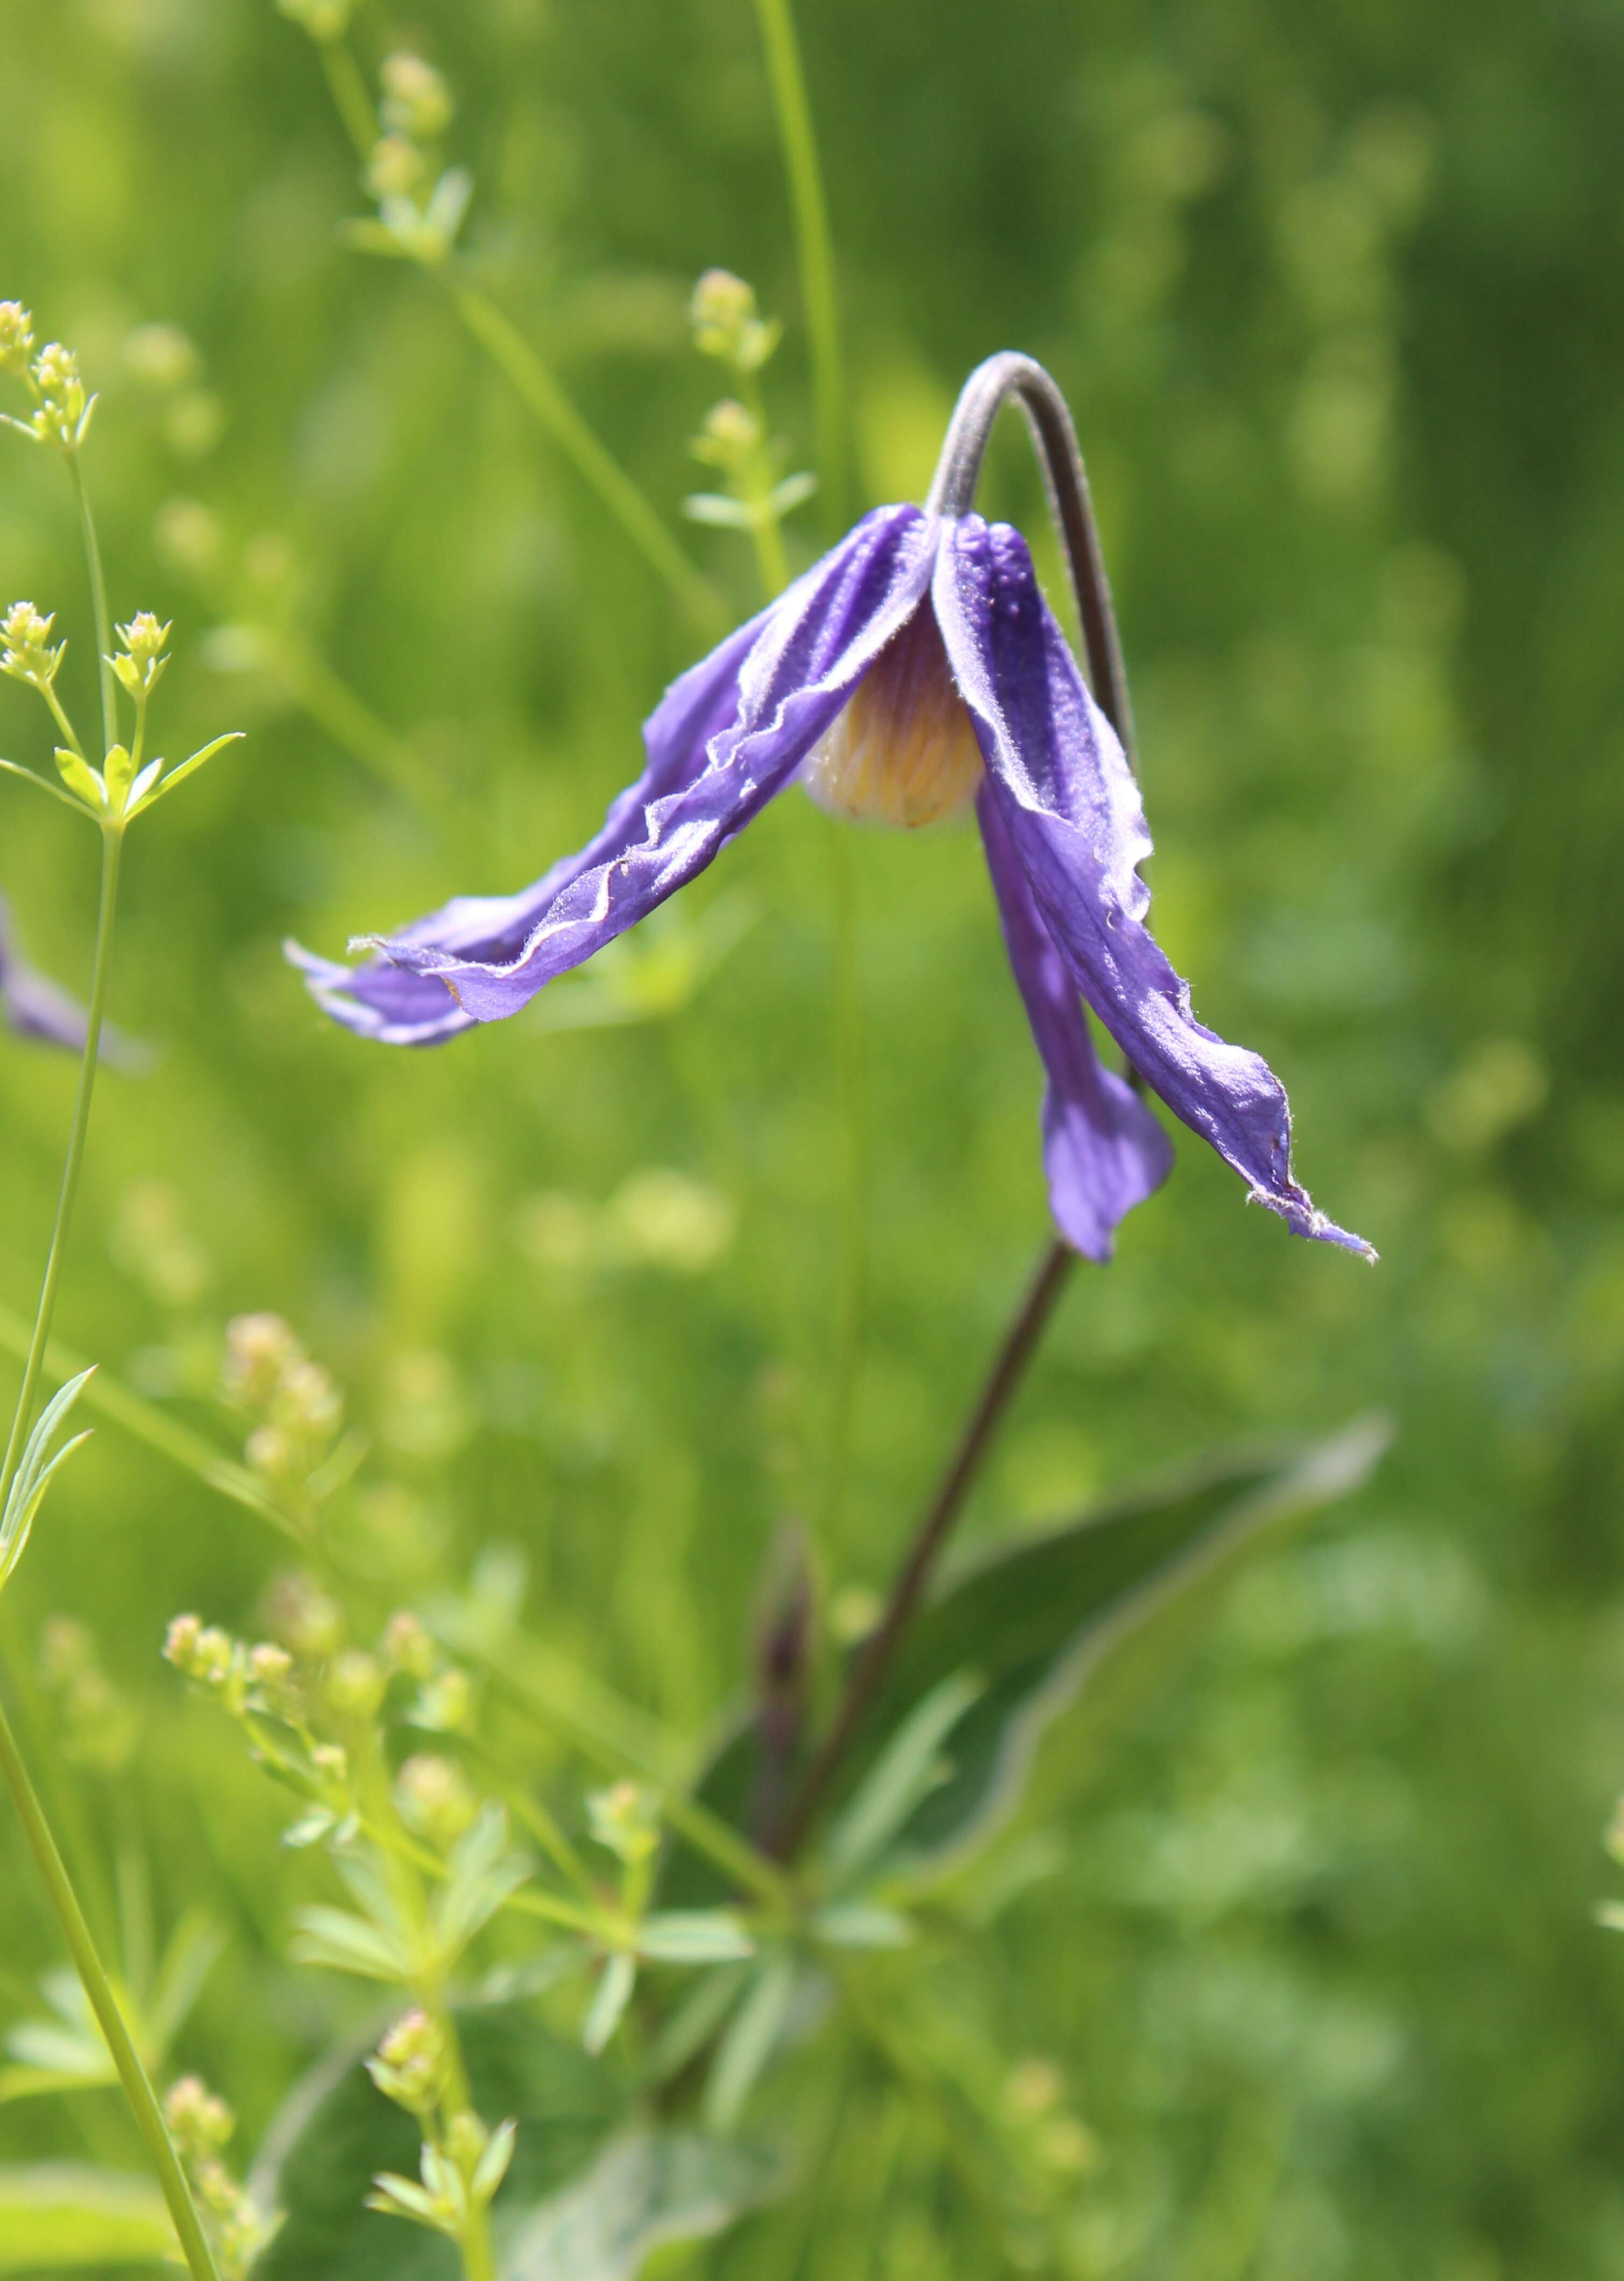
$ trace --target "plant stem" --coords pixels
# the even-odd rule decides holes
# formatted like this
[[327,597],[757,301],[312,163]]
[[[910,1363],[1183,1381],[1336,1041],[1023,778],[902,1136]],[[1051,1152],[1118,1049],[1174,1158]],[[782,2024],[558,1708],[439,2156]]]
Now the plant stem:
[[81,472],[77,450],[66,453],[66,461],[79,510],[90,587],[97,646],[104,757],[117,740],[116,684],[112,666],[112,629],[100,552],[88,497]]
[[833,1028],[838,1086],[845,1137],[842,1211],[843,1255],[829,1428],[830,1449],[824,1512],[824,1540],[830,1542],[844,1508],[849,1483],[859,1367],[870,1274],[868,1193],[869,1144],[855,859],[849,826],[833,819],[828,831],[833,965]]
[[723,629],[726,613],[713,587],[670,534],[661,516],[585,421],[553,374],[508,318],[482,290],[442,272],[440,279],[465,329],[505,375],[532,414],[600,499],[675,597],[699,633],[711,638]]
[[824,522],[832,533],[845,522],[846,445],[842,360],[834,258],[825,193],[791,0],[756,0],[757,14],[792,205],[805,314],[811,349]]
[[178,2159],[166,2130],[155,2093],[112,1991],[3,1709],[0,1709],[0,1767],[74,1963],[150,2153],[193,2281],[218,2281],[216,2268]]
[[366,162],[378,137],[377,122],[371,97],[358,63],[342,38],[317,40],[323,71],[340,118],[359,157]]
[[958,1517],[981,1461],[1032,1356],[1076,1256],[1069,1247],[1057,1240],[1050,1245],[1003,1342],[953,1458],[914,1536],[878,1623],[855,1658],[835,1716],[791,1811],[775,1835],[769,1850],[778,1860],[791,1860],[805,1839],[888,1672],[901,1637],[924,1592],[930,1574]]
[[56,1302],[85,1148],[111,967],[111,953],[122,845],[122,825],[109,823],[103,826],[103,858],[98,921],[85,1044],[55,1223],[21,1388],[0,1475],[0,1507],[3,1511],[28,1433]]

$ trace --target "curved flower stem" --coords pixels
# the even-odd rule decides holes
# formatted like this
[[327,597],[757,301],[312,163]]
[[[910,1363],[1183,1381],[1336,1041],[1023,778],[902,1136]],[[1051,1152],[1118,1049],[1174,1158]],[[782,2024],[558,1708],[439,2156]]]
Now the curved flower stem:
[[834,257],[826,197],[791,0],[754,0],[793,208],[804,308],[811,350],[824,523],[832,532],[845,526],[846,434],[843,369]]
[[929,1574],[959,1514],[984,1455],[1038,1345],[1076,1256],[1063,1241],[1052,1242],[1008,1333],[946,1473],[909,1546],[878,1623],[857,1655],[835,1715],[790,1813],[775,1833],[769,1850],[778,1860],[792,1860],[814,1822],[850,1745],[879,1691],[902,1635],[922,1597]]
[[103,826],[103,860],[97,939],[85,1043],[53,1233],[18,1403],[0,1474],[0,1511],[4,1508],[29,1429],[62,1271],[84,1153],[111,968],[111,954],[123,837],[121,825],[110,823]]
[[669,532],[658,513],[585,421],[551,371],[508,318],[483,291],[455,276],[437,273],[463,326],[504,374],[535,417],[594,491],[679,602],[697,631],[711,638],[723,629],[726,615],[719,597]]
[[[926,507],[928,513],[952,518],[971,511],[992,425],[1010,397],[1019,402],[1044,471],[1050,507],[1061,537],[1078,602],[1094,695],[1132,757],[1132,715],[1124,661],[1084,468],[1068,407],[1052,377],[1031,358],[1008,352],[987,360],[967,380],[951,419]],[[905,1555],[879,1621],[855,1659],[834,1717],[799,1792],[768,1849],[778,1860],[792,1860],[826,1802],[836,1775],[883,1685],[896,1651],[1005,1410],[1041,1337],[1075,1255],[1058,1240],[1051,1245],[1008,1333],[943,1480]]]
[[155,2094],[105,1972],[4,1711],[0,1709],[0,1767],[88,1999],[104,2038],[151,2157],[193,2281],[218,2281],[217,2270],[182,2169],[166,2129]]

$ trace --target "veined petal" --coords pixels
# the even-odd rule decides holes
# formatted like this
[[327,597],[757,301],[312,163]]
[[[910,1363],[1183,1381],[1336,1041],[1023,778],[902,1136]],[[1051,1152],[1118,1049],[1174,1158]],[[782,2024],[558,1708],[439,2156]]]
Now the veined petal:
[[1144,925],[1150,897],[1136,867],[1151,848],[1138,787],[1117,739],[1086,688],[1068,645],[1040,592],[1025,541],[1015,530],[970,515],[943,529],[933,601],[961,692],[972,714],[1001,815],[1048,931],[1089,1004],[1141,1074],[1181,1120],[1207,1140],[1247,1180],[1253,1199],[1277,1211],[1297,1233],[1368,1254],[1370,1247],[1320,1214],[1291,1173],[1289,1110],[1283,1089],[1260,1055],[1227,1043],[1194,1017],[1187,986],[1176,974]]
[[1162,1183],[1172,1164],[1169,1140],[1137,1092],[1098,1058],[1076,986],[1046,927],[1015,853],[995,796],[985,784],[977,800],[977,811],[1009,958],[1048,1079],[1042,1114],[1045,1167],[1054,1221],[1064,1239],[1086,1256],[1102,1263],[1111,1257],[1115,1226]]
[[694,878],[787,782],[879,651],[928,591],[938,526],[909,506],[878,509],[772,606],[672,685],[645,729],[649,763],[641,777],[616,799],[593,841],[512,898],[461,898],[376,946],[383,956],[353,973],[290,947],[320,1001],[338,1020],[386,1042],[423,1042],[518,1011],[545,983],[582,963]]

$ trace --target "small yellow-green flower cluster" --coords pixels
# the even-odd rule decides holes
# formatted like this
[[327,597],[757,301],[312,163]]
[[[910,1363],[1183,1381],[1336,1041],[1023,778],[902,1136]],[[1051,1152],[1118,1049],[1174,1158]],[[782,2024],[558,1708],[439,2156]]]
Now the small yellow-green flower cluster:
[[367,156],[366,186],[378,206],[378,220],[350,223],[345,234],[358,250],[417,260],[428,266],[439,266],[448,258],[471,192],[471,180],[463,168],[442,169],[438,147],[453,117],[453,101],[444,77],[418,53],[403,50],[390,53],[381,66],[378,117],[382,130]]
[[196,2076],[185,2076],[173,2084],[164,2102],[164,2121],[201,2205],[224,2281],[241,2281],[273,2231],[243,2185],[233,2177],[221,2158],[236,2128],[232,2110]]
[[406,2013],[384,2035],[375,2055],[366,2061],[367,2071],[379,2090],[394,2103],[421,2119],[431,2114],[445,2096],[450,2082],[450,2050],[444,2026],[418,2007]]
[[322,1473],[332,1460],[343,1422],[343,1396],[329,1372],[309,1357],[289,1326],[275,1314],[260,1313],[235,1318],[227,1329],[221,1388],[227,1399],[255,1420],[244,1450],[246,1461],[291,1525],[306,1532],[313,1523],[315,1510],[333,1483]]
[[761,400],[759,375],[779,344],[781,326],[759,315],[754,288],[733,274],[715,267],[702,274],[693,290],[689,311],[695,347],[728,367],[737,391],[713,406],[691,447],[693,456],[719,471],[725,489],[720,493],[700,493],[684,500],[684,511],[692,520],[749,532],[755,542],[765,583],[774,592],[786,581],[779,526],[785,515],[811,494],[816,483],[808,473],[781,476],[785,449],[769,437]]
[[44,692],[54,684],[66,646],[65,642],[50,646],[49,638],[54,623],[54,614],[41,615],[31,601],[19,600],[10,607],[0,623],[0,638],[4,643],[0,653],[0,671]]
[[74,352],[59,343],[50,343],[31,358],[35,335],[32,313],[19,302],[0,302],[0,368],[22,381],[33,402],[33,410],[25,421],[4,416],[8,424],[38,442],[49,444],[68,454],[75,452],[87,433],[97,398],[87,394]]

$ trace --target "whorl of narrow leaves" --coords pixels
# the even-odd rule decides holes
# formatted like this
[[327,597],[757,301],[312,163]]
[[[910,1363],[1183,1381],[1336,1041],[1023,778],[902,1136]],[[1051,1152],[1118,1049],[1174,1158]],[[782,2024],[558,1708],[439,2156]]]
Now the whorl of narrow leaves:
[[50,1443],[94,1371],[89,1369],[61,1388],[42,1414],[29,1437],[0,1519],[0,1589],[5,1585],[23,1556],[33,1524],[54,1474],[70,1455],[90,1435],[88,1428],[50,1455]]

